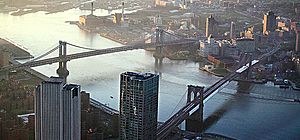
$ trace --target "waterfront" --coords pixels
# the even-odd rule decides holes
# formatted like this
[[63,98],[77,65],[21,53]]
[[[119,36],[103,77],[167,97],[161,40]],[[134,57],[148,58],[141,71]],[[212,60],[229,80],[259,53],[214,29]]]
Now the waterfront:
[[[225,110],[219,121],[206,131],[222,134],[240,139],[253,139],[265,135],[268,131],[271,137],[260,137],[264,139],[276,137],[280,139],[288,138],[289,139],[297,138],[300,127],[300,121],[296,116],[300,111],[298,103],[283,101],[272,101],[274,97],[281,99],[284,98],[299,98],[299,92],[289,90],[285,90],[266,85],[256,85],[252,87],[251,94],[242,94],[234,95],[236,92],[236,82],[232,82],[221,94],[218,94],[205,104],[205,119],[219,108]],[[77,27],[63,22],[70,20],[77,20],[79,15],[88,13],[89,11],[82,12],[76,9],[72,9],[65,12],[45,15],[41,12],[26,15],[18,17],[11,16],[4,14],[0,14],[0,19],[4,19],[0,25],[0,36],[4,38],[8,38],[27,48],[29,52],[36,56],[58,44],[58,40],[62,40],[79,45],[100,49],[121,45],[95,34],[83,32]],[[90,92],[92,97],[118,110],[119,98],[119,73],[126,71],[136,71],[153,72],[155,69],[152,54],[143,50],[136,50],[81,59],[68,62],[68,66],[70,73],[69,78],[69,82],[80,84],[83,90]],[[164,59],[162,67],[160,71],[161,75],[160,83],[159,104],[159,121],[164,121],[170,116],[178,102],[181,100],[182,96],[186,91],[186,85],[191,84],[204,86],[208,86],[215,82],[218,78],[198,70],[198,64],[190,61],[172,61]],[[54,64],[35,68],[33,68],[49,76],[54,75],[57,68],[57,64]],[[104,10],[99,10],[94,13],[101,15],[105,15],[109,13]],[[70,48],[68,53],[72,53],[83,50],[78,49]],[[185,101],[183,99],[180,104],[183,105]],[[49,56],[56,56],[56,53]],[[286,97],[283,95],[290,95]],[[287,120],[285,122],[280,120]]]

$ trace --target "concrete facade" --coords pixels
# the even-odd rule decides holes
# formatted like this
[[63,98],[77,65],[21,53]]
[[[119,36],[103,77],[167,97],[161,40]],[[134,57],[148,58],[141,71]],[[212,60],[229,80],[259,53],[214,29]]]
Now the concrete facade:
[[207,57],[207,56],[212,54],[215,55],[219,55],[219,43],[210,35],[207,40],[203,41],[200,41],[200,46],[199,50],[198,50],[201,56],[203,57]]

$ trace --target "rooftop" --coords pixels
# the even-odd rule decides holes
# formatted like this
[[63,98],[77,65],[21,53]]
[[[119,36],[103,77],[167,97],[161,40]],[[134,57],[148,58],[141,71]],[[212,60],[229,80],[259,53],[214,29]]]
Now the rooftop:
[[121,74],[129,77],[131,77],[132,80],[144,80],[157,76],[156,74],[148,73],[144,73],[130,72],[126,72]]
[[236,41],[254,41],[254,39],[250,38],[237,38]]
[[74,88],[79,88],[79,85],[73,84],[68,84],[64,86],[64,89],[69,90],[73,89]]
[[55,77],[51,76],[47,81],[43,81],[42,83],[62,83],[63,82],[63,78],[59,77]]

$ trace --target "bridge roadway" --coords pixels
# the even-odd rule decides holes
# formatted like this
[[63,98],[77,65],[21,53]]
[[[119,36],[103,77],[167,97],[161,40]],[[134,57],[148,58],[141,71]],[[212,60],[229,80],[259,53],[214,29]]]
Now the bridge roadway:
[[111,115],[118,115],[119,113],[120,112],[116,110],[103,104],[98,101],[94,99],[90,98],[90,105],[91,105],[99,109],[100,109],[105,112]]
[[[199,105],[200,102],[199,97],[190,102],[186,105],[170,118],[162,125],[158,128],[157,133],[157,139],[163,139],[172,129],[173,128],[177,126],[189,116],[189,112],[193,110],[195,107]],[[220,87],[225,83],[228,81],[230,81],[238,74],[234,72],[234,73],[231,74],[225,77],[218,81],[214,84],[208,88],[204,91],[203,98],[204,100],[211,95],[214,91]]]
[[[192,111],[195,107],[199,105],[200,101],[200,95],[198,95],[194,100],[188,103],[175,114],[170,118],[163,124],[157,129],[157,139],[160,140],[166,137],[171,130],[177,126],[189,116],[190,111]],[[215,83],[211,86],[206,89],[205,90],[203,94],[203,100],[204,100],[210,96],[217,90],[226,83],[231,81],[236,77],[243,72],[248,69],[249,65],[249,63],[246,64],[236,71],[224,77]],[[260,61],[264,59],[269,56],[270,56],[276,52],[281,48],[277,47],[271,51],[262,55],[257,59],[259,60],[253,60],[252,62],[252,66],[257,64]]]
[[[85,52],[77,53],[68,55],[61,57],[56,57],[44,59],[43,60],[31,61],[21,64],[14,64],[0,68],[0,72],[6,71],[9,71],[19,69],[31,67],[35,67],[44,65],[48,64],[52,64],[54,63],[68,61],[76,59],[94,56],[99,55],[108,54],[113,53],[126,51],[140,49],[144,49],[154,47],[158,47],[167,45],[168,46],[175,45],[188,44],[195,43],[195,41],[181,41],[183,40],[179,41],[173,42],[175,41],[170,42],[166,42],[163,44],[156,44],[152,43],[146,44],[139,44],[127,46],[123,46],[119,47],[111,48],[96,50]],[[69,45],[73,45],[68,43],[67,43]]]

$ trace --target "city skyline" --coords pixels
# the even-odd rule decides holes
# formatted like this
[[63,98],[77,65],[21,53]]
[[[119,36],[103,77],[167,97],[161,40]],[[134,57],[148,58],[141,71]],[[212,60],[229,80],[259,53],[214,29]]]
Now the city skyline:
[[[47,137],[46,132],[57,139],[127,139],[139,137],[158,139],[190,139],[200,137],[217,137],[241,139],[276,138],[282,139],[286,138],[291,139],[298,137],[299,119],[295,116],[299,113],[298,102],[300,101],[299,90],[300,63],[299,58],[299,2],[294,1],[248,1],[244,0],[212,1],[186,1],[182,3],[163,0],[150,1],[112,1],[106,0],[90,2],[86,1],[71,1],[67,2],[55,1],[48,2],[30,1],[15,3],[0,2],[0,17],[3,21],[0,26],[0,139],[26,139],[31,140],[35,137]],[[130,81],[136,79],[139,84],[147,81],[147,76],[154,74],[158,85],[150,85],[158,89],[154,98],[142,98],[136,95],[151,95],[141,89],[132,89],[134,93],[123,89],[134,87]],[[200,93],[204,95],[199,102],[198,93],[188,97],[186,86],[191,84],[205,89]],[[188,124],[187,128],[199,131],[192,134],[182,126],[185,119],[200,122],[200,128]],[[190,116],[200,104],[204,105],[202,112],[203,120]],[[125,94],[141,106],[143,102],[150,102],[151,107],[137,107],[123,98]],[[50,99],[46,102],[34,102],[36,85],[40,85],[37,91],[50,93],[44,97],[36,93],[37,99]],[[140,117],[146,117],[142,120],[152,119],[150,125],[139,124]],[[56,75],[65,80],[61,81],[48,77]],[[44,126],[50,126],[58,129],[48,129]],[[125,75],[132,78],[124,80]],[[45,89],[55,89],[58,91],[49,91]],[[137,87],[143,87],[148,84],[142,84]],[[267,130],[270,135],[264,135]]]

